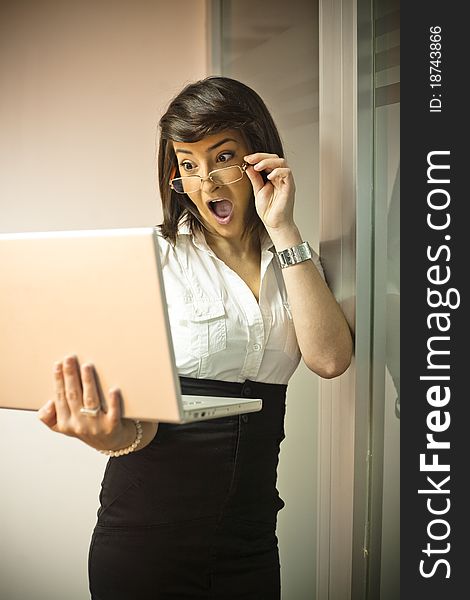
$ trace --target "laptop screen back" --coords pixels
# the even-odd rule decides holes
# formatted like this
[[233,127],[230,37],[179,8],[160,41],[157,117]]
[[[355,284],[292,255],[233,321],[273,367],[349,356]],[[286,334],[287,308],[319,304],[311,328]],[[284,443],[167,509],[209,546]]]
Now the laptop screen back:
[[109,388],[116,386],[122,390],[125,416],[147,420],[178,421],[180,416],[179,382],[176,373],[153,228],[10,234],[0,234],[0,407],[36,410],[53,396],[53,364],[67,355],[75,354],[80,362],[92,362],[95,366],[105,398]]

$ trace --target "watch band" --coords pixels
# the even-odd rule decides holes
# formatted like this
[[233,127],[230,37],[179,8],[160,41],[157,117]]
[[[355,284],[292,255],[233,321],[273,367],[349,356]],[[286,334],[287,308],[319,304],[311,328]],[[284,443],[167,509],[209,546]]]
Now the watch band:
[[296,246],[288,248],[277,253],[279,264],[282,269],[298,263],[303,262],[312,258],[312,254],[311,249],[308,242],[304,242]]

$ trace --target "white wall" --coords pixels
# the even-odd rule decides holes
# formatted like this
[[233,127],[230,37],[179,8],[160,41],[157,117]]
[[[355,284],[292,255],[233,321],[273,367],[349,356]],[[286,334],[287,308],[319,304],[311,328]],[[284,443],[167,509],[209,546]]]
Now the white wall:
[[[168,101],[187,82],[206,75],[205,0],[181,0],[177,9],[187,17],[176,21],[174,4],[163,0],[40,0],[4,0],[0,5],[0,232],[15,231],[152,225],[160,221],[161,215],[156,182],[156,124]],[[98,506],[98,491],[106,458],[75,440],[50,433],[37,419],[35,413],[0,410],[0,468],[2,487],[0,498],[0,597],[4,600],[82,600],[87,597],[87,549]]]

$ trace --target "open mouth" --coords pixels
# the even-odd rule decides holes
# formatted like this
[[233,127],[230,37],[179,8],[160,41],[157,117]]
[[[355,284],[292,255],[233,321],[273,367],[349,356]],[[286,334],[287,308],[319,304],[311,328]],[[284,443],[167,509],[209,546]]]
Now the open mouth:
[[214,215],[218,223],[222,224],[226,224],[230,222],[233,212],[233,205],[231,201],[227,199],[223,198],[219,198],[209,201],[208,204],[209,208]]

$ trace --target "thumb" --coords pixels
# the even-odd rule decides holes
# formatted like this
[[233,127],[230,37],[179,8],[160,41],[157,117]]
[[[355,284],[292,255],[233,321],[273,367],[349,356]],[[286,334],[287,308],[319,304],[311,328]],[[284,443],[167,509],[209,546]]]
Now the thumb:
[[55,405],[53,400],[50,400],[38,410],[38,417],[47,427],[52,428],[57,424],[57,417],[56,412]]
[[245,172],[250,180],[252,185],[255,196],[257,195],[260,190],[264,187],[265,183],[261,174],[257,171],[251,165],[246,168]]

